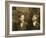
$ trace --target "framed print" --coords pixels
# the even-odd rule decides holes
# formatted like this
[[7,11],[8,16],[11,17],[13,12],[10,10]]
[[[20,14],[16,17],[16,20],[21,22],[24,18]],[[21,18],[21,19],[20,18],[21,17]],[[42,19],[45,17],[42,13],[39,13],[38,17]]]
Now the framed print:
[[6,30],[5,28],[6,32],[6,36],[26,36],[39,35],[44,35],[45,31],[44,27],[45,28],[44,24],[45,22],[44,18],[45,19],[44,17],[46,16],[44,16],[45,14],[44,10],[45,12],[45,7],[44,3],[35,3],[25,2],[21,2],[11,1],[7,1],[6,4]]

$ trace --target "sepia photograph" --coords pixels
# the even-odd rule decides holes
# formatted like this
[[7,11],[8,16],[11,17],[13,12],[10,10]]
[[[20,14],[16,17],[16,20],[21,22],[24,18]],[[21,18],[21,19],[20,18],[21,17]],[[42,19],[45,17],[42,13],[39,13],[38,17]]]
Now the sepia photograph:
[[24,30],[22,31],[27,30],[27,31],[30,30],[40,30],[40,8],[36,8],[26,7],[12,7],[12,31],[19,31]]

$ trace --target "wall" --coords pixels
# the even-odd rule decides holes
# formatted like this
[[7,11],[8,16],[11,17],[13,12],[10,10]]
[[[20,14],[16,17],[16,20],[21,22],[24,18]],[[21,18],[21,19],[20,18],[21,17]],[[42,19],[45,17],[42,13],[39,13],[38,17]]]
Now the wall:
[[[4,36],[5,36],[5,0],[0,0],[0,38],[5,38]],[[16,37],[16,38],[45,38],[46,37],[46,33],[45,33],[45,35],[40,35],[40,36],[27,36],[27,37]],[[46,3],[46,1],[45,0],[25,0],[26,2],[43,2]],[[46,32],[46,28],[45,28],[45,32]],[[46,10],[46,7],[45,7],[45,10]],[[18,0],[15,0],[18,1]],[[24,1],[24,0],[21,1]],[[46,6],[46,4],[45,5]],[[45,18],[46,19],[46,17]],[[46,11],[45,11],[46,12]],[[45,13],[46,14],[46,13]],[[45,16],[46,16],[46,15]],[[46,21],[46,20],[45,21]],[[46,23],[46,22],[45,22]],[[46,24],[45,25],[46,25]],[[45,26],[46,27],[46,26]],[[15,38],[15,37],[14,38]]]

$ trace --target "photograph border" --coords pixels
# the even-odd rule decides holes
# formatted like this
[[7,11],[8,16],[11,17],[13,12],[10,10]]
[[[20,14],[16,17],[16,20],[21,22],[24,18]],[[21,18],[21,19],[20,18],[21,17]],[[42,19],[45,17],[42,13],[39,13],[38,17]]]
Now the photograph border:
[[[43,16],[43,12],[42,9],[43,11],[43,6],[41,5],[27,5],[23,4],[25,5],[21,4],[10,4],[9,9],[10,9],[9,12],[10,16],[9,17],[10,22],[9,20],[10,23],[9,26],[10,24],[9,29],[9,34],[21,34],[24,33],[22,34],[29,33],[42,33],[43,25],[43,18],[42,20]],[[35,8],[39,8],[40,10],[40,30],[34,30],[22,31],[12,31],[12,7],[24,7]]]
[[[7,37],[11,36],[9,37],[15,36],[13,37],[24,36],[31,36],[40,35],[44,35],[45,33],[45,4],[44,3],[40,3],[28,2],[23,2],[11,1],[6,1],[5,4],[5,36]],[[42,5],[43,7],[43,33],[34,33],[22,34],[11,34],[10,36],[9,31],[9,14],[10,16],[9,11],[9,6],[10,4],[14,4],[15,3],[19,4],[23,4],[34,5]]]

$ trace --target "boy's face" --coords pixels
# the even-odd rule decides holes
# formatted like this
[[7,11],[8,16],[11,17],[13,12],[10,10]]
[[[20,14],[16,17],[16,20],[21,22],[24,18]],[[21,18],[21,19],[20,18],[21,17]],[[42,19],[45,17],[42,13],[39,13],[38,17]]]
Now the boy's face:
[[24,21],[24,15],[21,15],[20,18],[21,21]]

